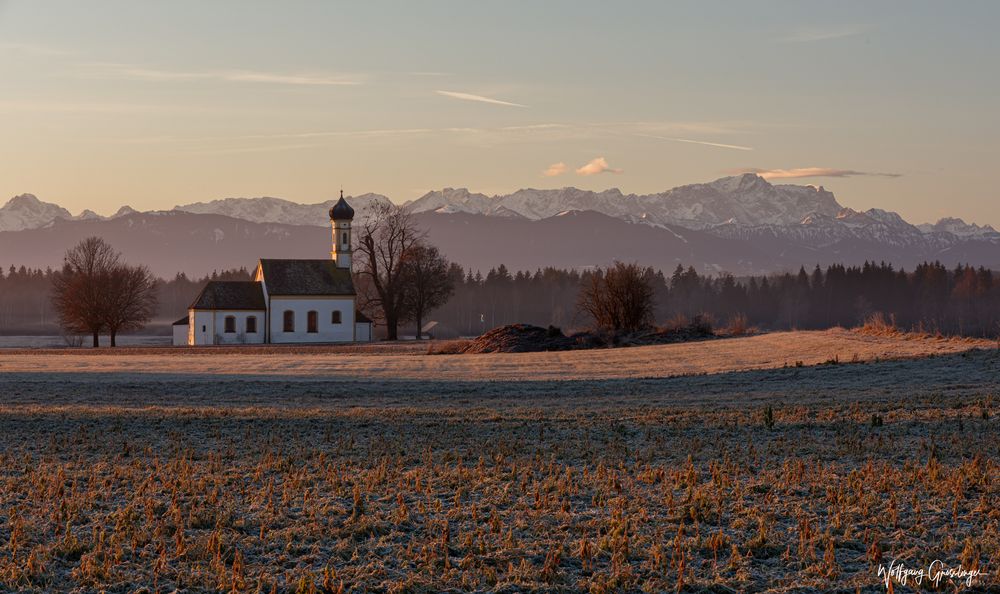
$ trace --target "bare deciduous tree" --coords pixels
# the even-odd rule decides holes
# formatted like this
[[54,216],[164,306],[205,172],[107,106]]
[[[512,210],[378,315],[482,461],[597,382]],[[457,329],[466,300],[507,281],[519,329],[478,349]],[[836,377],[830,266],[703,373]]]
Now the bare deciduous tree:
[[106,289],[111,271],[121,265],[120,256],[108,244],[98,237],[88,237],[66,253],[62,273],[53,279],[53,303],[57,311],[61,325],[67,332],[92,335],[93,347],[99,347],[99,334],[105,327],[104,305],[106,301]]
[[654,288],[651,281],[654,273],[651,269],[645,269],[637,264],[616,262],[614,266],[605,270],[596,272],[583,279],[578,301],[578,308],[589,315],[600,328],[617,332],[631,332],[643,329],[649,325],[652,317],[654,296]]
[[118,332],[142,328],[153,316],[157,308],[156,280],[148,268],[144,266],[121,265],[111,271],[108,281],[107,301],[104,310],[105,325],[110,338],[110,346],[115,347]]
[[115,346],[118,332],[140,328],[150,320],[156,308],[155,280],[148,268],[141,266],[129,266],[122,261],[121,255],[102,239],[91,236],[67,252],[62,272],[53,279],[52,299],[59,316],[61,326],[67,333],[83,333],[92,335],[93,347],[99,347],[99,333],[106,331],[110,334],[111,346]]
[[405,301],[408,311],[416,323],[416,339],[422,338],[422,327],[425,316],[448,301],[454,292],[453,278],[450,272],[450,262],[440,254],[438,248],[425,242],[418,242],[403,255],[403,274],[405,286]]
[[372,317],[386,325],[388,340],[398,339],[398,325],[408,319],[404,255],[422,240],[423,235],[416,226],[409,211],[395,205],[381,205],[377,206],[361,227],[357,245],[354,251],[357,266],[356,273],[358,277],[357,289],[361,308]]

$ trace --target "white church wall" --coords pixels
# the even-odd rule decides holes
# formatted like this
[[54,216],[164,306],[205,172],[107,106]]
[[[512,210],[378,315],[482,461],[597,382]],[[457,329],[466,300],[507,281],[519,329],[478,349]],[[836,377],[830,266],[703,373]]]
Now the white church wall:
[[[348,342],[354,341],[354,297],[280,297],[272,296],[270,303],[270,343],[315,343]],[[284,332],[284,323],[285,311],[292,311],[294,315],[294,332]],[[310,311],[317,311],[317,332],[313,333],[308,332],[308,315]],[[337,324],[332,323],[333,311],[339,311],[341,323]]]
[[[197,345],[230,344],[260,344],[265,342],[266,315],[264,311],[232,310],[217,310],[213,311],[193,311],[193,322],[190,326],[188,344]],[[248,332],[247,320],[252,317],[256,318],[256,332]],[[226,317],[234,318],[233,332],[226,332]]]
[[193,310],[189,314],[189,345],[209,345],[213,344],[214,329],[214,312]]
[[189,324],[182,325],[172,325],[172,346],[183,346],[189,344]]
[[369,342],[372,340],[371,333],[372,325],[368,322],[357,322],[355,325],[356,328],[355,333],[355,340],[358,342]]

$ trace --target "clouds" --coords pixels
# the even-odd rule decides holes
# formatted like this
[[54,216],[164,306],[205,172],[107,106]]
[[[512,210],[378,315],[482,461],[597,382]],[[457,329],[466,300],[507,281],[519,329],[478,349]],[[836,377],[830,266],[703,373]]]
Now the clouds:
[[793,32],[780,40],[789,43],[807,43],[824,41],[847,38],[861,35],[872,30],[872,26],[865,24],[848,24],[823,27],[803,27]]
[[767,169],[751,168],[735,170],[728,172],[733,174],[754,173],[765,179],[791,179],[821,177],[840,178],[863,176],[870,176],[896,178],[902,175],[897,173],[870,172],[846,169],[842,169],[818,167],[807,167],[805,168],[779,169]]
[[361,82],[327,74],[307,73],[282,73],[247,70],[224,70],[184,71],[149,68],[126,64],[110,63],[94,63],[88,65],[87,75],[97,78],[123,78],[128,79],[166,82],[173,81],[213,81],[239,83],[257,83],[281,85],[338,86],[351,86],[363,84]]
[[568,171],[568,166],[563,162],[559,162],[551,165],[542,172],[542,175],[546,177],[553,177],[561,175]]
[[442,90],[436,90],[435,93],[442,96],[465,101],[478,102],[502,106],[513,107],[526,108],[526,105],[520,104],[468,93]]
[[[610,167],[607,161],[604,157],[597,157],[585,164],[575,170],[575,173],[580,176],[589,176],[598,175],[604,173],[620,174],[625,173],[623,169]],[[563,162],[557,162],[547,167],[541,174],[546,177],[555,177],[566,173],[570,170],[567,164]]]
[[578,169],[576,169],[576,174],[583,176],[590,176],[605,173],[621,174],[625,171],[623,169],[611,168],[604,157],[597,157]]

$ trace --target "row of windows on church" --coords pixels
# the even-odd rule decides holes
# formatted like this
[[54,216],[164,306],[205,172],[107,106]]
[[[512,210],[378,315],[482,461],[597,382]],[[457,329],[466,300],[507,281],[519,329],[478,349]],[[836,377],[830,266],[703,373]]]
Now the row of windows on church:
[[[295,332],[295,312],[291,310],[286,310],[283,314],[283,332]],[[307,333],[318,333],[318,311],[308,311],[306,318]],[[248,316],[245,321],[245,333],[249,334],[253,334],[257,333],[257,316]],[[224,320],[224,333],[236,333],[236,316],[226,316]],[[342,315],[340,311],[333,311],[331,315],[331,324],[342,324]]]

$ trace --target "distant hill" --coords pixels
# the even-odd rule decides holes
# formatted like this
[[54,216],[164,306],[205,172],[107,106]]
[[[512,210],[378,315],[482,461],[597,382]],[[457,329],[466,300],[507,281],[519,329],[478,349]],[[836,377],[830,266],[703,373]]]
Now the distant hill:
[[[890,247],[875,241],[841,240],[820,248],[807,247],[782,236],[761,234],[748,237],[721,237],[710,232],[673,226],[636,225],[594,211],[575,211],[539,220],[465,213],[423,212],[414,217],[447,256],[466,267],[485,271],[502,263],[513,269],[534,269],[542,267],[583,268],[608,265],[615,260],[636,261],[670,272],[679,262],[705,273],[729,272],[743,274],[783,270],[836,262],[858,263],[867,260],[884,260],[912,268],[918,261],[939,259],[946,263],[970,262],[1000,269],[1000,247],[988,241],[962,240],[943,248]],[[0,233],[0,265],[23,264],[32,267],[58,267],[66,250],[87,236],[97,235],[106,239],[131,262],[144,263],[163,278],[181,271],[193,276],[227,268],[254,265],[258,258],[326,258],[329,252],[330,232],[325,227],[252,222],[220,215],[171,211],[159,213],[132,213],[112,219],[58,220],[43,228]]]
[[[823,187],[772,184],[752,173],[645,195],[626,195],[616,189],[598,192],[569,188],[550,190],[523,189],[508,195],[490,196],[452,188],[431,192],[405,205],[429,230],[431,238],[453,259],[469,267],[487,270],[501,262],[512,268],[604,266],[616,259],[637,261],[667,269],[682,261],[704,272],[761,273],[836,262],[856,265],[866,260],[885,261],[910,267],[921,261],[938,259],[947,264],[967,263],[1000,268],[1000,234],[994,228],[947,217],[934,224],[912,225],[895,212],[872,208],[862,212],[844,207]],[[235,265],[250,265],[259,257],[326,257],[328,250],[328,211],[334,200],[303,205],[278,198],[232,198],[181,205],[170,211],[139,213],[125,205],[112,217],[102,217],[88,210],[74,216],[61,206],[43,202],[31,195],[21,195],[0,208],[0,264],[58,265],[65,250],[85,235],[101,234],[132,259],[148,263],[159,274],[172,274],[177,270],[198,274]],[[377,207],[391,202],[378,193],[347,197],[356,211],[359,224]]]

